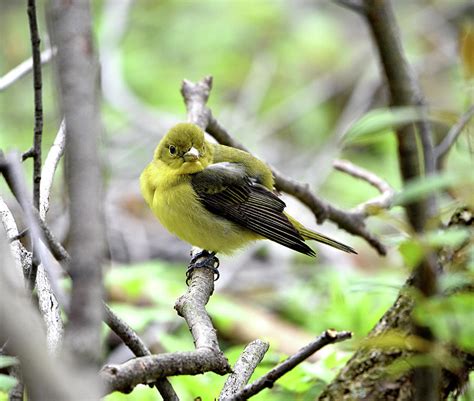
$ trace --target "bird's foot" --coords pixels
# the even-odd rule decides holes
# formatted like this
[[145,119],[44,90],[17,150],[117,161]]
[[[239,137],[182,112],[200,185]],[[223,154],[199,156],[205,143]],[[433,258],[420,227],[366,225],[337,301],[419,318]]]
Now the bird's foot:
[[[214,252],[210,252],[206,250],[202,250],[202,251],[194,255],[191,260],[186,273],[186,284],[188,285],[191,278],[191,274],[195,269],[200,268],[208,268],[213,272],[215,276],[214,281],[218,280],[220,276],[218,269],[220,263],[218,258],[215,255],[217,254]],[[198,262],[199,259],[203,259],[202,260]]]

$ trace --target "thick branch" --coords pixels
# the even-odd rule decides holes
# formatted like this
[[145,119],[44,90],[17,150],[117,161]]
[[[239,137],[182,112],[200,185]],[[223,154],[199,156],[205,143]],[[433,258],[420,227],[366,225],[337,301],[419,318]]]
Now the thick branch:
[[221,401],[227,400],[243,388],[247,383],[257,366],[263,358],[269,347],[268,343],[260,340],[256,340],[248,344],[235,364],[232,372],[228,377],[222,390],[219,399]]
[[[390,91],[392,106],[411,106],[423,108],[425,106],[420,87],[406,60],[400,39],[400,32],[389,0],[365,0],[365,5],[367,21],[377,48]],[[397,133],[399,162],[402,176],[405,183],[424,174],[433,174],[435,168],[431,129],[426,118],[417,123],[404,126],[398,129]],[[408,218],[414,229],[419,232],[423,230],[427,222],[435,213],[435,204],[433,196],[410,203],[406,207]],[[420,136],[423,152],[424,161],[419,161],[416,135],[418,130]]]
[[[129,325],[123,321],[104,303],[104,322],[110,327],[113,332],[119,336],[127,347],[138,357],[151,355],[151,353],[144,343],[134,330]],[[154,384],[165,401],[179,401],[178,397],[170,383],[165,377],[157,380]]]
[[214,273],[208,268],[198,268],[192,275],[190,285],[187,292],[177,300],[175,307],[179,315],[183,316],[191,330],[196,348],[196,351],[171,353],[141,357],[130,360],[120,365],[107,365],[101,371],[101,375],[109,391],[118,391],[127,392],[132,390],[137,385],[141,383],[147,384],[155,382],[157,379],[175,375],[195,375],[210,371],[223,375],[231,370],[226,359],[218,347],[216,332],[205,309],[205,307],[214,288]]
[[98,151],[101,128],[99,114],[100,106],[98,100],[98,65],[93,46],[90,4],[84,1],[72,2],[53,0],[50,4],[50,18],[52,38],[57,48],[57,75],[60,92],[60,102],[66,125],[66,179],[69,202],[70,229],[69,248],[71,259],[69,270],[72,280],[71,304],[68,324],[66,328],[66,341],[75,355],[85,366],[89,365],[92,370],[96,369],[101,353],[100,331],[102,319],[102,263],[105,249],[103,229],[101,170]]

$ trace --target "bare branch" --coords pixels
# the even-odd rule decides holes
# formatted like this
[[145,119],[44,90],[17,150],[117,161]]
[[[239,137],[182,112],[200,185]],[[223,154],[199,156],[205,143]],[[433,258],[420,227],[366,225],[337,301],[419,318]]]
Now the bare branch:
[[40,187],[40,196],[39,215],[42,220],[46,220],[46,214],[49,208],[49,201],[51,189],[54,177],[59,161],[64,153],[65,145],[65,122],[63,118],[61,122],[57,135],[49,151],[44,164],[41,175],[42,177]]
[[102,265],[105,247],[103,231],[102,194],[102,181],[98,149],[101,124],[99,115],[98,88],[98,65],[93,43],[90,6],[89,2],[65,2],[58,0],[52,0],[49,8],[52,38],[58,50],[57,63],[61,110],[66,122],[67,191],[69,196],[70,234],[69,248],[71,259],[69,270],[72,280],[71,304],[69,318],[66,330],[65,341],[84,368],[91,372],[97,368],[101,353],[102,291]]
[[311,343],[300,349],[297,353],[290,357],[263,376],[252,383],[246,386],[238,393],[224,400],[229,401],[241,401],[246,400],[266,388],[271,388],[275,382],[278,379],[316,352],[327,345],[346,340],[352,338],[352,333],[347,331],[339,332],[331,330],[327,330]]
[[333,0],[333,2],[341,6],[353,11],[362,15],[366,13],[364,5],[361,1],[355,0]]
[[[424,111],[425,104],[419,84],[406,59],[400,39],[400,33],[390,0],[365,0],[367,22],[372,32],[373,39],[376,45],[391,94],[391,102],[393,106],[414,106]],[[398,152],[402,177],[405,183],[424,174],[428,175],[435,172],[435,168],[431,128],[427,119],[423,118],[417,123],[405,125],[397,130]],[[422,231],[427,221],[435,215],[435,198],[430,196],[406,205],[406,213],[411,224],[416,231]],[[418,131],[423,150],[423,156],[424,160],[420,160],[417,143],[417,131]]]
[[31,44],[32,46],[33,74],[34,100],[34,130],[33,153],[33,206],[39,211],[40,186],[42,158],[41,149],[43,125],[42,85],[41,59],[40,50],[40,40],[36,15],[36,7],[35,0],[28,0],[28,5],[27,10],[29,22]]
[[[104,321],[113,331],[116,334],[120,337],[126,346],[138,357],[151,355],[151,353],[144,343],[134,330],[125,322],[122,320],[104,303]],[[157,380],[154,384],[160,393],[164,400],[175,401],[179,400],[170,382],[165,377]]]
[[8,401],[24,401],[24,390],[25,390],[20,366],[17,364],[13,366],[8,369],[9,375],[17,380],[17,382],[11,389],[8,394]]
[[140,357],[128,361],[120,365],[105,365],[101,371],[101,376],[105,383],[108,391],[118,391],[127,392],[140,383],[146,384],[155,382],[157,379],[175,375],[195,375],[210,371],[223,375],[231,370],[226,359],[218,345],[216,332],[205,309],[207,303],[214,288],[214,274],[210,269],[204,268],[194,269],[187,292],[177,300],[175,307],[179,315],[183,316],[191,330],[196,348],[196,351],[170,353]]
[[474,115],[474,105],[471,105],[468,109],[451,128],[440,144],[436,147],[434,151],[438,165],[442,159],[444,159],[447,154],[460,135],[471,119]]
[[[29,58],[8,72],[4,76],[0,77],[0,92],[6,89],[21,78],[27,74],[32,70],[33,66],[33,58]],[[48,48],[41,53],[41,64],[47,63],[53,58],[56,53],[56,48]]]
[[28,399],[35,401],[49,400],[54,401],[62,401],[66,400],[79,401],[90,399],[95,390],[86,377],[77,372],[72,372],[63,360],[51,357],[46,350],[46,344],[42,324],[30,301],[30,297],[21,283],[13,273],[15,269],[9,258],[9,254],[4,236],[0,235],[0,254],[2,269],[0,269],[0,302],[2,306],[0,310],[0,331],[2,336],[9,338],[8,345],[9,352],[18,356],[21,363],[21,367],[25,383],[28,388]]
[[203,130],[205,130],[209,123],[211,116],[210,110],[205,106],[209,97],[212,86],[213,79],[211,76],[207,76],[202,80],[196,83],[187,80],[183,80],[181,91],[187,110],[188,121],[192,122],[198,126]]
[[269,347],[269,343],[259,340],[255,340],[246,346],[244,350],[235,364],[232,372],[227,379],[220,395],[219,400],[223,401],[229,398],[242,389],[247,383],[257,366],[263,358]]
[[374,214],[383,209],[388,209],[392,206],[393,198],[395,194],[395,190],[384,180],[373,173],[358,166],[357,166],[346,160],[336,160],[332,163],[335,169],[365,181],[376,188],[381,194],[380,196],[362,203],[353,209],[353,212],[363,214],[365,217]]
[[[33,214],[33,210],[26,197],[23,179],[19,171],[19,162],[17,158],[13,156],[8,158],[9,181],[8,182],[20,203],[24,209],[30,228],[32,242],[36,248],[41,260],[38,264],[35,280],[39,301],[40,310],[47,329],[47,340],[48,348],[53,354],[57,352],[62,341],[63,327],[60,308],[57,300],[55,294],[61,295],[60,288],[53,279],[51,285],[48,276],[45,272],[45,268],[48,268],[49,277],[54,278],[51,267],[47,259],[45,247],[41,241],[42,237]],[[10,242],[10,248],[18,266],[23,270],[25,278],[29,279],[32,267],[32,254],[24,248],[20,241],[16,240]],[[0,196],[0,215],[7,234],[10,238],[18,235],[18,230],[12,214],[8,207]],[[23,281],[19,278],[19,282]]]

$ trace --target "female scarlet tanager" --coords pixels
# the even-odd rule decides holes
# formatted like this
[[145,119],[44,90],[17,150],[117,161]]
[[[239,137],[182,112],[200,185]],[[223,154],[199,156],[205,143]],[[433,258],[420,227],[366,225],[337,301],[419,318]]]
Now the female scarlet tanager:
[[347,252],[356,253],[351,247],[308,229],[284,212],[285,204],[273,191],[274,182],[271,170],[267,165],[248,153],[231,147],[206,142],[203,131],[195,125],[188,123],[178,123],[162,139],[155,150],[153,159],[140,176],[141,191],[148,205],[165,228],[186,242],[210,252],[213,257],[216,252],[228,254],[252,241],[263,239],[268,239],[306,255],[315,256],[314,251],[306,244],[304,240],[315,240]]

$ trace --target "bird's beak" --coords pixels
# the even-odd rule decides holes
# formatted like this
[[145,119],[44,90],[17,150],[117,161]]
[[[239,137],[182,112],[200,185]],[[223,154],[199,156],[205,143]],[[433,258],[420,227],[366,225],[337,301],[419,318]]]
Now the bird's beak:
[[186,162],[190,162],[197,161],[199,157],[199,152],[196,148],[192,147],[191,148],[189,151],[184,154],[184,159]]

